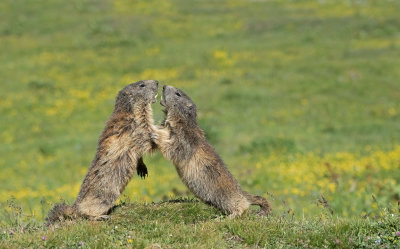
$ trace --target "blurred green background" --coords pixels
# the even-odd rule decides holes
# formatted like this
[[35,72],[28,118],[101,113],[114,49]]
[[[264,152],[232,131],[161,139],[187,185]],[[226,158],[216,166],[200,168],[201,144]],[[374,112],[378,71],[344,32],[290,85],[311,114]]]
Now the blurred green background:
[[[300,215],[316,215],[321,209],[317,202],[324,196],[333,212],[340,216],[372,215],[379,205],[389,206],[400,199],[400,2],[385,0],[300,0],[296,1],[232,0],[228,1],[140,0],[89,0],[53,1],[1,0],[0,5],[0,117],[0,203],[13,197],[38,217],[43,217],[51,204],[62,199],[72,203],[95,153],[98,138],[112,110],[117,92],[129,83],[145,79],[155,79],[182,89],[194,100],[198,107],[199,124],[245,190],[263,195],[272,201],[276,213],[291,210]],[[172,166],[159,153],[144,158],[149,170],[149,179],[142,180],[135,176],[123,194],[133,201],[148,202],[189,194]],[[155,119],[158,124],[164,116],[158,103],[153,105]]]

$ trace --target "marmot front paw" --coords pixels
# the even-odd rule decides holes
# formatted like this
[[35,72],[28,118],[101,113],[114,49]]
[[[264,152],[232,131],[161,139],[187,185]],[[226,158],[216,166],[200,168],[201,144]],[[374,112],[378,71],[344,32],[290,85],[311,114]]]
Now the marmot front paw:
[[143,161],[143,159],[141,156],[138,161],[137,168],[137,173],[141,178],[145,179],[146,176],[148,176],[148,171],[146,166]]

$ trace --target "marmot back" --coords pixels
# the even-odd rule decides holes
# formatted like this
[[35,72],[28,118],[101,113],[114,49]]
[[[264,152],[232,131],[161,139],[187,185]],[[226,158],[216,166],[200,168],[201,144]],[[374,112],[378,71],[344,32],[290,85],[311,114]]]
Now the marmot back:
[[161,127],[155,129],[153,136],[154,140],[159,147],[163,155],[174,164],[180,177],[185,184],[193,193],[197,197],[206,203],[211,205],[227,213],[232,217],[240,215],[252,205],[259,205],[261,208],[261,212],[266,214],[271,211],[269,202],[264,198],[260,196],[255,196],[242,190],[239,184],[232,174],[228,170],[223,161],[206,139],[204,133],[197,124],[197,115],[196,106],[192,100],[184,93],[180,90],[171,86],[164,86],[161,105],[165,106],[166,118]]
[[147,168],[142,159],[142,155],[152,150],[155,145],[152,141],[151,137],[153,122],[151,104],[155,102],[158,89],[158,82],[153,80],[147,80],[130,84],[121,90],[116,97],[115,106],[114,110],[105,127],[99,139],[98,144],[97,152],[89,170],[81,186],[79,194],[72,207],[65,204],[57,204],[49,213],[46,219],[49,224],[67,218],[73,218],[78,216],[93,219],[107,218],[106,214],[114,205],[133,175],[135,170],[142,177],[147,176]]

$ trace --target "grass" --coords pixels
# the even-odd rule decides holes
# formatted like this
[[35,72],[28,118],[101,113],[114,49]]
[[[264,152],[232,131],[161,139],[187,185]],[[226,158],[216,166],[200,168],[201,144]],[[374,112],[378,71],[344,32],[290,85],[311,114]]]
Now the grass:
[[344,219],[330,215],[329,212],[311,219],[297,218],[291,213],[286,213],[279,216],[263,217],[250,212],[239,218],[230,220],[214,209],[193,199],[180,198],[163,202],[147,204],[127,203],[122,204],[115,208],[110,220],[102,222],[79,221],[67,222],[59,226],[47,228],[37,224],[31,223],[20,224],[19,230],[9,230],[2,234],[2,241],[0,247],[20,247],[73,248],[146,248],[158,248],[165,245],[171,248],[239,248],[253,247],[282,248],[374,248],[378,246],[384,248],[400,246],[400,240],[396,233],[400,229],[399,218],[398,214],[390,214],[384,211],[374,219]]
[[[392,217],[400,199],[400,86],[398,82],[400,75],[399,3],[395,1],[320,1],[312,0],[290,1],[185,1],[181,0],[149,1],[114,0],[28,1],[3,0],[0,4],[0,88],[0,177],[1,229],[8,234],[10,230],[25,230],[1,241],[3,247],[21,247],[31,239],[31,247],[51,246],[51,235],[66,236],[65,241],[54,239],[54,245],[72,246],[79,240],[72,237],[88,231],[85,242],[92,247],[96,236],[112,247],[111,232],[103,235],[123,219],[116,218],[135,210],[166,208],[166,217],[175,216],[184,221],[199,212],[204,219],[196,220],[193,226],[174,224],[172,228],[182,235],[179,242],[165,233],[140,232],[140,226],[130,219],[132,225],[120,232],[136,231],[134,248],[158,243],[162,246],[181,247],[187,243],[192,247],[230,247],[259,246],[303,247],[297,240],[319,247],[357,247],[344,241],[351,237],[359,242],[356,232],[363,238],[389,234],[398,230],[372,227],[380,222],[379,217]],[[207,136],[245,190],[271,199],[275,211],[271,217],[256,225],[257,217],[250,214],[238,220],[218,220],[220,213],[199,203],[189,203],[144,205],[190,195],[178,177],[173,166],[158,153],[144,158],[149,170],[149,178],[144,181],[135,176],[123,194],[131,199],[109,222],[100,223],[80,222],[52,230],[40,226],[51,205],[61,200],[73,201],[95,153],[97,140],[112,109],[117,92],[125,85],[141,79],[154,79],[183,89],[197,103],[199,122]],[[272,230],[277,237],[252,237],[255,231]],[[153,212],[143,219],[149,225],[164,219]],[[16,208],[26,215],[23,224],[16,224],[13,220]],[[156,123],[164,117],[160,106],[156,103],[153,107]],[[325,223],[319,221],[327,211],[334,212]],[[293,215],[282,224],[278,221],[288,212]],[[45,234],[49,239],[42,243],[40,234]],[[184,215],[177,215],[175,210],[186,210]],[[314,236],[328,240],[325,245]],[[336,238],[346,244],[333,244]],[[161,226],[170,228],[166,220]],[[328,237],[329,231],[337,235]],[[380,215],[383,209],[388,215]]]

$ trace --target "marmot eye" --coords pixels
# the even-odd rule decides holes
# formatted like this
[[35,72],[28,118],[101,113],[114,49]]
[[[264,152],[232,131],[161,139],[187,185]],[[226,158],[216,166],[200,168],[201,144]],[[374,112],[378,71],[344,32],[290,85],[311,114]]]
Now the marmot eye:
[[145,85],[146,84],[141,84],[140,87],[144,87]]
[[181,97],[181,94],[178,92],[176,92],[176,95],[180,97]]

